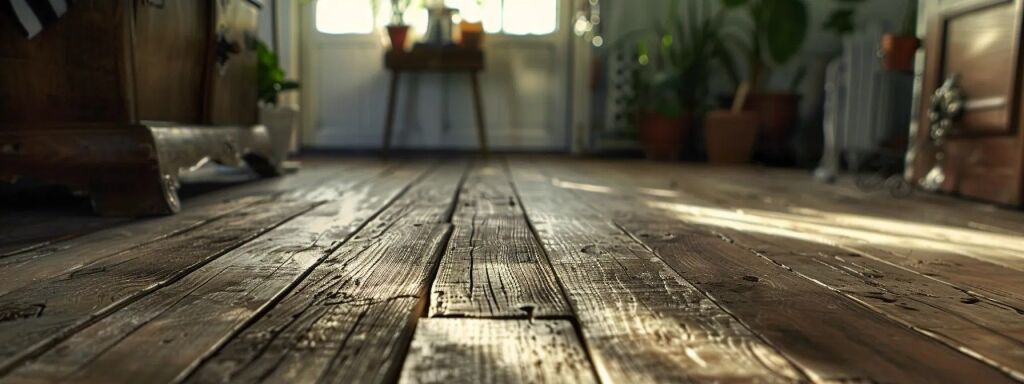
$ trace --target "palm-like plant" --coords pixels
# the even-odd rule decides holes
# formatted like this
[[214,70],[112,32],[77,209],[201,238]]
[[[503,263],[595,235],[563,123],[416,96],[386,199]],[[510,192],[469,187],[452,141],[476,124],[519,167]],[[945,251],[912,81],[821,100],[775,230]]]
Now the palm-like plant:
[[754,89],[759,89],[774,67],[786,63],[800,51],[808,31],[808,9],[802,0],[720,0],[725,9],[745,9],[751,23],[748,40],[750,47],[748,54],[750,75],[748,80]]
[[[636,103],[651,107],[655,112],[672,117],[678,117],[686,113],[701,114],[709,101],[711,79],[720,73],[735,81],[739,79],[735,57],[736,50],[742,50],[741,31],[728,22],[730,9],[715,6],[713,0],[693,0],[689,1],[672,1],[666,19],[657,23],[653,29],[638,31],[628,36],[641,35],[636,44],[636,57],[643,69],[635,74],[634,91]],[[685,13],[680,13],[679,3],[686,3]]]

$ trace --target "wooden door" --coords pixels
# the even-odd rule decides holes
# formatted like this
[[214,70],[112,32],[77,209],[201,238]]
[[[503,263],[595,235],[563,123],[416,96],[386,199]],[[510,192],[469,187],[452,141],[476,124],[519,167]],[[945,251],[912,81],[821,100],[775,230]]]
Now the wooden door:
[[[939,190],[999,203],[1017,205],[1023,203],[1022,184],[1024,177],[1024,132],[1021,128],[1020,59],[1022,0],[961,0],[942,3],[929,18],[926,68],[923,81],[921,119],[917,136],[918,151],[913,156],[914,177],[927,184],[929,172],[940,173],[944,177],[932,179]],[[959,112],[948,114],[949,122],[947,133],[937,141],[932,134],[938,119],[946,115],[934,113],[935,108],[960,104]],[[959,82],[946,88],[958,103],[934,104],[934,93],[955,76]]]
[[215,125],[252,125],[257,123],[258,118],[257,99],[258,95],[256,42],[257,36],[257,25],[261,2],[254,0],[217,0],[212,2],[213,23],[210,33],[210,63],[207,68],[207,82],[209,99],[207,105],[208,109],[206,115],[209,123]]

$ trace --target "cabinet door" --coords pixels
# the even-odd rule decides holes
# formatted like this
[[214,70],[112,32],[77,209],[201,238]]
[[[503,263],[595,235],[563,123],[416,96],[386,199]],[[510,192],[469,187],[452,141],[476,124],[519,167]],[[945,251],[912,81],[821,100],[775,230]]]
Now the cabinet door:
[[209,30],[209,6],[201,2],[185,1],[144,0],[136,2],[134,33],[134,60],[137,113],[140,120],[149,120],[197,124],[202,122],[205,97],[204,79],[206,71]]
[[924,177],[936,162],[936,148],[929,136],[931,121],[928,114],[935,91],[951,76],[959,76],[959,89],[963,99],[963,113],[953,124],[941,149],[944,153],[943,166],[945,177],[941,190],[1006,204],[1020,204],[1022,196],[1022,142],[1020,111],[1020,88],[1021,0],[961,0],[945,3],[929,20],[926,69],[923,81],[920,129],[917,136],[919,152],[915,158],[915,176]]
[[258,94],[256,41],[258,16],[261,6],[260,2],[253,0],[215,0],[213,6],[214,22],[210,32],[211,53],[210,62],[207,69],[209,98],[207,116],[210,123],[214,125],[249,125],[256,124],[258,119],[257,98]]

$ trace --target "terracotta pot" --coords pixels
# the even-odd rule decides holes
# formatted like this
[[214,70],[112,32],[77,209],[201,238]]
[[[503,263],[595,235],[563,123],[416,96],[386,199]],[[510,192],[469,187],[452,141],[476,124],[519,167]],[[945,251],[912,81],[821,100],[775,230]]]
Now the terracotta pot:
[[404,51],[406,46],[406,42],[409,30],[410,27],[405,25],[388,25],[387,28],[388,33],[391,43],[392,50]]
[[688,136],[691,123],[688,115],[676,118],[669,117],[658,113],[649,113],[642,118],[639,128],[639,138],[644,151],[648,158],[654,160],[676,160]]
[[483,28],[482,23],[476,22],[466,22],[464,21],[459,24],[459,45],[464,48],[474,49],[478,49],[481,47],[483,38]]
[[914,36],[902,36],[890,34],[884,34],[881,43],[882,57],[882,63],[884,68],[889,71],[905,72],[909,72],[913,71],[914,60],[917,50],[920,46],[920,41]]
[[758,116],[761,132],[765,139],[769,141],[782,141],[786,139],[795,125],[797,120],[799,103],[799,95],[791,93],[756,93],[750,95],[745,110],[756,112]]
[[727,110],[711,111],[706,115],[704,127],[707,153],[709,162],[713,164],[741,164],[750,162],[758,132],[759,117],[757,113],[748,111],[736,113]]

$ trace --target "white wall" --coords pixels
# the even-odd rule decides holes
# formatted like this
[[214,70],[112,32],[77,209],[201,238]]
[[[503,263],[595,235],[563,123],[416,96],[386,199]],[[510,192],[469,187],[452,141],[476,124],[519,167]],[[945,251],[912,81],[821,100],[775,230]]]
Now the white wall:
[[[303,0],[265,0],[260,14],[258,28],[258,37],[273,49],[277,50],[280,65],[290,79],[298,79],[300,74],[298,43],[299,36],[298,23],[298,2]],[[297,103],[297,92],[293,93],[285,97],[285,102]],[[273,22],[272,17],[275,12],[271,12],[275,6],[278,20],[277,25],[277,31],[273,30]],[[275,33],[277,38],[277,47],[274,46]]]

